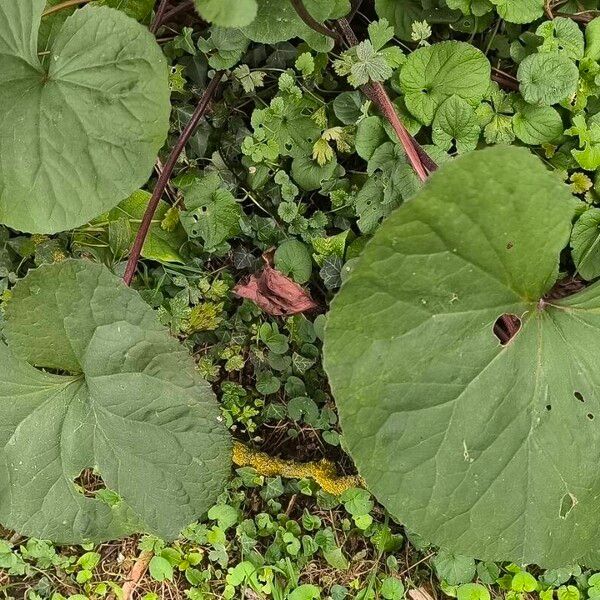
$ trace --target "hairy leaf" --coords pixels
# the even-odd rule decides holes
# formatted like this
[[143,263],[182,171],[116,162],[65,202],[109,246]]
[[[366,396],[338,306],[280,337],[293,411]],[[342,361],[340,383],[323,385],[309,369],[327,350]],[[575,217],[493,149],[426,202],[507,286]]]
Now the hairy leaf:
[[[101,265],[79,260],[68,260],[34,270],[15,286],[7,311],[6,337],[9,345],[0,344],[0,523],[23,534],[70,544],[111,539],[136,531],[147,531],[170,539],[212,505],[229,471],[229,442],[225,428],[219,424],[219,410],[209,386],[198,375],[191,357],[158,322],[155,314],[138,295]],[[105,485],[120,496],[113,504],[85,496],[73,483],[86,468],[98,470]],[[50,374],[40,368],[57,370],[59,375]]]
[[405,102],[409,111],[426,125],[431,124],[436,111],[443,102],[453,94],[474,105],[481,101],[489,87],[491,70],[490,63],[482,52],[473,46],[464,42],[448,41],[418,49],[411,53],[401,71],[400,78],[401,87],[405,95]]
[[530,104],[547,106],[567,100],[576,94],[579,77],[579,72],[574,62],[565,55],[557,53],[536,53],[528,56],[520,63],[517,75],[520,85],[520,90],[525,100]]
[[[600,286],[594,285],[576,295],[558,300],[548,294],[558,276],[559,254],[567,243],[576,202],[566,187],[524,148],[495,147],[462,156],[441,167],[416,197],[389,217],[375,234],[334,301],[325,333],[325,366],[331,381],[347,446],[369,488],[393,516],[426,539],[457,554],[550,567],[581,562],[597,546],[600,434],[596,419],[600,417],[600,379],[594,358],[600,350]],[[521,327],[504,346],[494,334],[495,321],[504,314],[514,314]]]
[[69,16],[53,39],[48,60],[41,64],[37,54],[37,40],[44,0],[0,0],[0,156],[0,221],[20,230],[49,233],[79,226],[112,207],[147,181],[158,151],[167,136],[170,110],[167,63],[149,31],[121,12],[110,8],[88,6]]

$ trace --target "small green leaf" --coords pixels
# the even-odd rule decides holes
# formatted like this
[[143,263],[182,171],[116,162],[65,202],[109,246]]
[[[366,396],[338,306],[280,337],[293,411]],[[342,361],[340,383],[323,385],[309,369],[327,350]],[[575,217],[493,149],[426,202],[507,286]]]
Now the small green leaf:
[[169,561],[161,556],[155,555],[150,559],[149,568],[150,576],[156,581],[160,582],[173,580],[173,567]]
[[505,20],[509,22],[518,24],[529,23],[541,17],[544,13],[544,0],[489,0],[496,6],[498,14]]
[[553,20],[545,22],[538,26],[535,34],[544,40],[538,51],[541,52],[559,52],[574,60],[579,60],[583,58],[584,54],[584,37],[583,33],[576,22],[570,18],[560,17],[555,17]]
[[578,273],[586,280],[591,280],[600,276],[600,209],[592,208],[583,213],[576,222],[571,233],[571,246],[573,259]]
[[220,27],[235,28],[243,27],[251,24],[257,14],[257,4],[256,0],[195,0],[195,4],[199,14],[204,19]]
[[564,127],[561,117],[557,110],[548,106],[535,106],[522,102],[516,105],[517,109],[512,121],[514,131],[517,137],[526,144],[535,145],[540,145],[544,143],[549,143],[557,139],[562,135]]
[[386,600],[402,600],[404,593],[405,589],[403,584],[401,580],[394,577],[387,577],[382,583],[380,590],[381,596]]
[[483,585],[476,583],[464,583],[466,584],[459,585],[456,591],[457,595],[457,600],[490,600],[490,594],[488,589]]
[[475,575],[476,567],[474,559],[470,557],[451,553],[452,552],[441,550],[433,559],[433,565],[439,578],[443,580],[450,585],[457,585],[467,583],[471,581]]
[[568,100],[576,94],[579,77],[579,72],[574,62],[563,54],[553,53],[536,53],[528,56],[520,63],[517,75],[520,85],[520,90],[526,102],[531,104],[548,106]]
[[312,258],[307,246],[298,240],[292,239],[283,242],[276,250],[274,256],[275,267],[281,272],[289,276],[298,283],[302,284],[307,282],[310,278],[312,271]]
[[476,148],[480,133],[480,128],[473,108],[464,100],[454,94],[443,102],[436,112],[432,126],[432,141],[444,150],[450,150],[454,143],[458,153],[467,152]]

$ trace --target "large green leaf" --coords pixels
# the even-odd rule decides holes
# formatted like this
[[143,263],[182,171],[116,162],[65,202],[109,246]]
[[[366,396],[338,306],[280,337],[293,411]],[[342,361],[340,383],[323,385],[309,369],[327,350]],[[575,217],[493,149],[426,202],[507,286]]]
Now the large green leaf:
[[400,73],[400,83],[405,96],[405,102],[409,111],[423,123],[427,125],[431,124],[436,111],[445,100],[454,95],[475,106],[482,100],[490,85],[491,66],[487,58],[480,50],[465,42],[448,41],[417,49],[409,55]]
[[167,63],[149,31],[121,12],[110,8],[88,6],[69,16],[57,34],[45,32],[51,39],[47,60],[42,65],[37,54],[38,31],[45,0],[0,0],[0,212],[0,221],[20,230],[50,233],[79,226],[112,207],[147,181],[158,150],[166,138],[170,112]]
[[[163,328],[148,305],[103,266],[85,261],[70,260],[34,270],[16,285],[6,313],[7,346],[0,342],[0,523],[23,534],[65,543],[112,539],[140,529],[173,539],[179,531],[209,508],[221,490],[229,469],[229,442],[225,428],[220,424],[218,407],[208,384],[198,375],[192,358]],[[86,467],[98,470],[106,486],[122,498],[116,504],[85,496],[73,483]],[[60,372],[54,375],[40,368]]]
[[[595,284],[578,294],[558,301],[548,294],[557,277],[559,254],[568,242],[575,201],[566,187],[524,148],[495,147],[462,156],[441,167],[416,197],[393,213],[376,233],[334,301],[326,326],[325,363],[339,410],[343,433],[349,450],[369,488],[393,515],[428,540],[457,553],[484,559],[534,563],[549,567],[584,562],[589,551],[597,547],[600,500],[600,377],[597,357],[600,353],[600,287]],[[515,314],[522,323],[515,337],[502,346],[493,331],[495,321],[503,314]]]

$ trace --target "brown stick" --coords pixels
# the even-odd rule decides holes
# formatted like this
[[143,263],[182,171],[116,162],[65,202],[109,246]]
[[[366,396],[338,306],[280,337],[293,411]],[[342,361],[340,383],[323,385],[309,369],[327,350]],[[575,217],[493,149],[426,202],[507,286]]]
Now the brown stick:
[[[419,145],[400,120],[390,99],[381,82],[371,82],[362,88],[365,95],[375,103],[392,126],[400,141],[411,165],[417,174],[421,181],[425,181],[429,172],[434,171],[438,167],[435,163]],[[347,41],[350,46],[355,46],[359,43],[357,38],[349,24],[347,19],[340,19],[338,23]]]
[[126,285],[130,285],[136,270],[143,246],[159,202],[169,181],[178,159],[197,126],[208,110],[210,102],[223,75],[224,71],[217,71],[208,85],[189,122],[181,134],[168,159],[160,176],[150,199],[132,248],[126,267],[123,279]]
[[149,29],[152,33],[156,33],[160,26],[162,22],[164,14],[167,8],[168,0],[161,0],[159,6],[151,23]]
[[492,67],[492,72],[491,76],[492,80],[496,82],[501,86],[507,89],[514,91],[519,91],[519,84],[518,80],[514,77],[495,67]]
[[83,4],[90,2],[92,0],[66,0],[59,4],[53,6],[49,8],[42,13],[42,17],[45,17],[49,15],[60,11],[64,9]]
[[153,554],[152,552],[142,552],[136,560],[129,574],[127,579],[122,588],[123,595],[122,596],[122,600],[132,600],[134,591],[135,591],[141,579],[142,579],[146,572]]
[[291,3],[298,15],[304,22],[307,26],[321,34],[329,37],[339,42],[339,36],[338,34],[316,20],[308,11],[304,5],[302,0],[290,0]]
[[176,6],[169,11],[164,14],[158,26],[157,27],[169,22],[173,17],[180,13],[190,9],[194,6],[193,0],[187,0]]

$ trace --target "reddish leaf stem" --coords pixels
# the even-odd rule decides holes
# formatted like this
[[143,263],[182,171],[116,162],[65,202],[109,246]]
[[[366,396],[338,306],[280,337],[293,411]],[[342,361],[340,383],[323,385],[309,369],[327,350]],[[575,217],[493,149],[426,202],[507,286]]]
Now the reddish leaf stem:
[[[381,111],[392,126],[402,145],[409,161],[421,181],[425,181],[429,172],[434,171],[437,167],[436,163],[432,160],[411,135],[399,118],[393,105],[385,89],[381,83],[372,81],[361,88],[364,93]],[[359,42],[346,18],[342,18],[338,22],[349,46],[356,46]]]
[[136,270],[143,246],[159,202],[169,181],[178,159],[197,126],[208,110],[210,102],[223,75],[224,71],[218,71],[208,85],[191,118],[174,146],[158,180],[143,217],[141,225],[134,242],[126,267],[123,279],[126,285],[130,285]]
[[150,25],[149,29],[152,33],[156,33],[160,26],[163,20],[164,15],[168,4],[168,0],[160,0],[160,3],[153,20]]
[[313,18],[304,5],[302,0],[290,0],[291,3],[298,15],[308,27],[323,35],[327,36],[337,41],[340,39],[338,34]]

